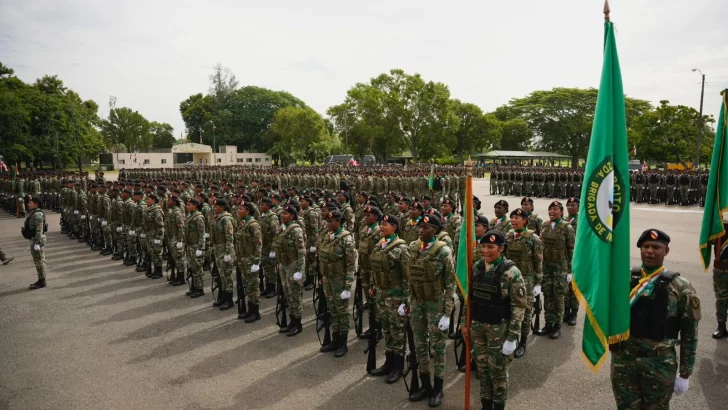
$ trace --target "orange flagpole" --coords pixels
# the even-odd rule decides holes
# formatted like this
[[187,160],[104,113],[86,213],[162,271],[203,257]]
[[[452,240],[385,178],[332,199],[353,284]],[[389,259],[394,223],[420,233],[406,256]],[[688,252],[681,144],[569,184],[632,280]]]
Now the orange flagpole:
[[[465,215],[467,242],[465,245],[467,250],[468,293],[470,291],[470,285],[472,280],[473,250],[474,243],[473,238],[474,234],[473,229],[474,216],[472,198],[473,198],[472,183],[472,161],[469,156],[468,163],[466,185],[465,193],[466,197],[464,203],[466,204]],[[468,337],[464,338],[466,353],[465,358],[466,362],[465,385],[465,397],[464,406],[465,410],[470,410],[471,374],[471,331],[470,327],[471,321],[471,313],[469,301],[469,295],[462,295],[466,305],[466,326],[468,329]]]

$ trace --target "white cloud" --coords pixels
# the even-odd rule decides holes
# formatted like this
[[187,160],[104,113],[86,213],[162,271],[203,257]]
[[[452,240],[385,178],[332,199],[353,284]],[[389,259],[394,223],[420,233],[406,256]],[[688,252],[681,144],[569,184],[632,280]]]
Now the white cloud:
[[[178,104],[193,93],[206,92],[208,75],[217,61],[232,69],[242,85],[254,85],[291,92],[321,113],[344,100],[346,91],[356,82],[363,82],[394,67],[423,74],[424,78],[448,84],[454,97],[478,104],[487,112],[515,97],[521,97],[535,90],[556,87],[598,87],[602,58],[603,17],[601,0],[584,0],[496,2],[489,1],[375,0],[361,2],[325,0],[265,2],[235,1],[117,1],[95,0],[37,1],[3,0],[0,22],[0,61],[15,69],[18,76],[29,82],[45,74],[57,74],[84,98],[96,100],[105,116],[109,95],[118,97],[117,106],[126,106],[139,111],[150,120],[172,123],[178,136],[183,127]],[[711,0],[690,3],[675,0],[611,1],[626,94],[658,103],[661,99],[698,108],[700,93],[700,76],[689,70],[698,66],[707,76],[704,113],[718,115],[719,91],[728,87],[727,1]]]

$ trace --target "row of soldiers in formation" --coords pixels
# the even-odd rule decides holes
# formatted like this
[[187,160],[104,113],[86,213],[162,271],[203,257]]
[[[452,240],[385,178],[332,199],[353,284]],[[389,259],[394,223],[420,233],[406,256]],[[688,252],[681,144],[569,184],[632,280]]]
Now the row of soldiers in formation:
[[[92,247],[156,278],[162,278],[162,255],[166,252],[173,271],[168,280],[174,285],[185,284],[184,265],[191,276],[190,298],[203,297],[202,272],[207,261],[217,273],[219,292],[213,305],[224,311],[233,307],[233,271],[238,271],[237,283],[244,283],[248,309],[238,317],[250,323],[260,319],[259,298],[285,294],[291,319],[280,331],[293,337],[302,331],[301,295],[306,286],[320,285],[326,301],[333,338],[320,349],[341,358],[348,351],[349,305],[355,279],[360,279],[370,308],[377,308],[377,328],[383,333],[386,350],[384,365],[369,372],[374,375],[387,375],[387,382],[394,383],[404,374],[406,327],[411,326],[412,342],[407,368],[419,371],[418,384],[409,391],[412,402],[427,399],[431,407],[439,406],[444,396],[445,341],[454,316],[456,291],[454,276],[461,217],[456,202],[445,198],[435,207],[431,195],[411,198],[389,191],[380,207],[378,198],[360,191],[352,202],[347,191],[329,193],[319,190],[300,194],[296,188],[278,192],[260,188],[250,193],[242,185],[233,193],[212,185],[207,191],[201,186],[169,181],[169,185],[138,182],[91,184],[87,194],[79,182],[67,181],[60,198],[64,232],[81,240],[90,234]],[[483,408],[504,408],[507,397],[508,368],[512,358],[524,356],[536,298],[545,297],[545,325],[534,332],[558,340],[562,321],[575,325],[578,305],[569,286],[579,199],[572,196],[565,207],[557,200],[549,204],[546,223],[533,210],[533,199],[525,197],[520,208],[510,211],[505,199],[494,204],[495,217],[490,219],[479,213],[480,201],[474,197],[477,245],[470,294],[473,323],[458,325],[461,336],[470,338],[479,375]],[[689,320],[677,320],[673,326],[653,326],[660,307],[651,302],[635,305],[632,316],[647,315],[632,331],[634,338],[613,347],[625,355],[622,372],[647,372],[630,368],[629,357],[645,357],[642,352],[668,355],[680,335],[686,353],[680,356],[680,377],[687,381],[694,361],[699,303],[692,290],[686,302],[666,298],[664,302],[680,304],[679,309],[661,309],[668,312],[683,312]],[[652,230],[639,239],[646,267],[656,264],[654,256],[646,259],[644,248],[670,243],[663,233]],[[616,398],[635,396],[635,387],[612,374]],[[682,294],[693,289],[671,274],[664,287],[677,286]],[[673,323],[671,317],[658,318],[658,324]],[[44,222],[33,212],[27,220]],[[41,199],[28,201],[35,211]],[[656,329],[673,329],[658,336]],[[41,252],[44,242],[33,243]],[[642,278],[633,272],[637,283]]]
[[[583,182],[583,170],[577,170],[562,168],[502,167],[493,170],[490,179],[490,194],[495,195],[526,196],[553,198],[566,198],[580,195]],[[637,203],[693,205],[698,204],[702,207],[708,181],[709,171],[646,170],[642,172],[633,169],[630,173],[631,200]]]

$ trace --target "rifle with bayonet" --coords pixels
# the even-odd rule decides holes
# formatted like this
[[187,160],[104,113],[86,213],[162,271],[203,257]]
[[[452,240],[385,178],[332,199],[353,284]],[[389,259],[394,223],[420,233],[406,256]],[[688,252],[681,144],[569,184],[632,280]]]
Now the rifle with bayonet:
[[354,323],[354,327],[357,337],[361,336],[363,332],[363,315],[364,305],[363,287],[361,273],[359,268],[356,273],[356,278],[354,294],[354,300],[352,310],[352,315]]
[[372,303],[369,309],[369,324],[368,345],[364,352],[366,354],[368,354],[366,368],[367,374],[376,368],[376,346],[379,340],[378,336],[378,332],[376,328],[376,304]]
[[288,307],[287,299],[285,295],[280,277],[280,275],[277,275],[277,282],[276,315],[276,322],[279,328],[284,328],[288,327],[287,309]]
[[[417,392],[420,388],[418,370],[418,363],[412,327],[411,327],[409,312],[406,318],[404,326],[405,346],[408,350],[406,357],[407,365],[403,373],[403,378],[407,392]],[[407,376],[412,372],[412,376],[409,385],[407,382]]]
[[236,283],[237,299],[236,304],[237,302],[238,315],[241,315],[247,313],[246,297],[246,293],[245,288],[243,282],[242,272],[239,266],[236,269]]
[[534,332],[538,330],[540,330],[541,326],[540,325],[540,315],[542,311],[542,305],[541,296],[540,294],[535,297],[533,314],[534,322],[532,325],[532,329]]

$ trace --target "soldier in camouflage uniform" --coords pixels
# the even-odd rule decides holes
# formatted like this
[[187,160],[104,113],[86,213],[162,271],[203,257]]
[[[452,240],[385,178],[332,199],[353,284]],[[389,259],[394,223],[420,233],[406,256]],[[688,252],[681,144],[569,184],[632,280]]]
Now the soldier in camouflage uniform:
[[396,215],[399,213],[399,209],[398,205],[396,201],[397,197],[393,191],[389,191],[389,192],[386,196],[386,201],[381,210],[383,214],[390,215]]
[[[382,214],[378,208],[367,204],[362,210],[363,218],[360,224],[360,231],[357,244],[358,244],[359,270],[359,275],[361,276],[362,288],[368,305],[373,304],[373,298],[369,291],[371,287],[371,269],[370,256],[380,239],[380,229],[378,221]],[[370,329],[359,337],[364,340],[373,329]]]
[[315,202],[313,198],[309,196],[303,196],[300,201],[301,212],[299,217],[304,221],[305,229],[306,247],[307,251],[306,256],[306,279],[304,283],[304,289],[309,290],[313,289],[316,272],[316,263],[318,238],[321,228],[321,215],[319,210],[314,206]]
[[[409,244],[417,240],[419,236],[418,223],[422,218],[424,211],[423,205],[417,201],[410,206],[408,217],[400,221],[402,228],[402,238]],[[399,203],[403,203],[402,199]]]
[[330,210],[325,217],[328,234],[323,234],[318,248],[323,286],[331,319],[331,325],[332,339],[330,344],[321,347],[320,352],[335,352],[334,357],[343,357],[348,352],[347,341],[349,326],[349,315],[348,302],[350,298],[357,262],[357,253],[353,235],[343,228],[344,218],[339,210]]
[[[564,321],[570,326],[574,326],[576,325],[579,306],[579,302],[573,290],[572,278],[573,272],[569,271],[567,275],[568,291],[565,297],[565,306]],[[567,215],[566,219],[572,227],[575,234],[577,233],[578,211],[580,202],[579,198],[572,197],[567,200],[566,206],[567,210]]]
[[[442,213],[443,230],[448,234],[451,239],[456,240],[456,233],[462,222],[461,216],[455,213],[456,205],[454,201],[450,199],[443,200],[441,205]],[[453,250],[455,254],[458,249],[455,248]]]
[[495,203],[494,207],[495,217],[489,221],[489,231],[496,230],[500,232],[505,234],[511,229],[510,220],[507,216],[508,212],[509,206],[508,202],[504,200],[500,200]]
[[147,246],[146,235],[144,230],[147,207],[145,201],[143,200],[144,194],[140,191],[136,191],[133,193],[134,211],[130,234],[139,246],[138,252],[142,253],[141,258],[136,258],[142,262],[138,263],[136,269],[137,272],[143,272],[147,270],[147,265],[150,263],[147,257],[146,257],[150,252]]
[[185,285],[184,273],[185,251],[184,237],[185,233],[184,225],[185,219],[185,211],[182,210],[181,197],[172,195],[168,198],[168,207],[169,211],[166,216],[165,233],[166,233],[168,250],[174,263],[169,280],[169,284],[176,286]]
[[276,297],[276,286],[277,280],[275,268],[275,251],[273,248],[273,242],[280,230],[280,224],[278,216],[272,211],[273,205],[271,198],[265,197],[261,199],[259,207],[261,212],[261,218],[260,222],[261,228],[263,245],[262,252],[264,256],[262,262],[263,273],[265,277],[266,285],[264,292],[261,296],[268,298]]
[[191,289],[185,294],[193,298],[204,296],[202,263],[204,259],[206,224],[205,218],[199,210],[201,204],[199,200],[195,198],[190,198],[186,204],[187,217],[184,223],[184,233],[183,240],[186,251],[186,256],[187,268],[191,277],[192,283]]
[[132,194],[132,191],[125,189],[122,193],[122,198],[123,214],[121,222],[123,231],[122,235],[124,242],[119,245],[119,247],[126,250],[126,255],[123,262],[124,266],[131,266],[136,264],[136,238],[131,232],[133,229],[133,222],[136,205],[131,198]]
[[506,257],[515,263],[522,275],[526,288],[527,303],[521,329],[521,334],[518,346],[514,354],[514,358],[520,358],[526,353],[527,338],[531,329],[531,317],[534,306],[534,298],[541,293],[543,274],[542,264],[543,258],[543,247],[539,236],[533,231],[526,228],[529,214],[527,210],[519,208],[510,213],[512,229],[506,234],[507,247],[506,252]]
[[[678,273],[667,269],[663,266],[665,257],[669,252],[670,236],[656,229],[648,229],[640,237],[636,245],[640,248],[642,266],[631,269],[631,288],[637,291],[631,300],[631,321],[628,339],[610,345],[611,357],[611,382],[618,409],[667,409],[673,393],[678,396],[684,394],[689,389],[689,379],[693,371],[698,341],[698,324],[701,317],[700,302],[692,285]],[[677,359],[676,346],[680,343],[680,357]],[[650,284],[642,287],[643,282]]]
[[[722,240],[722,247],[720,257],[716,257],[714,261],[713,274],[713,283],[716,302],[716,318],[719,325],[712,335],[713,339],[721,339],[728,336],[728,331],[726,328],[726,322],[728,318],[728,235],[725,235]],[[728,233],[728,221],[723,220],[724,228]],[[716,242],[711,240],[710,245],[717,246]]]
[[237,209],[239,220],[235,235],[235,241],[237,258],[237,265],[241,272],[244,283],[248,305],[247,312],[239,315],[238,319],[244,319],[246,323],[252,323],[262,318],[259,313],[260,297],[260,282],[259,275],[262,252],[262,238],[261,227],[258,221],[254,218],[255,208],[253,203],[245,201]]
[[354,230],[355,242],[359,244],[359,237],[362,225],[362,221],[364,217],[363,210],[366,206],[368,195],[366,192],[362,191],[356,194],[356,204],[354,212],[355,219],[354,220]]
[[355,213],[353,209],[349,203],[349,194],[344,191],[340,191],[336,193],[336,200],[341,204],[340,211],[344,219],[344,227],[347,231],[352,233],[356,232],[355,229]]
[[373,286],[375,290],[377,309],[376,314],[384,336],[385,346],[385,363],[380,367],[369,372],[371,376],[387,376],[386,383],[391,384],[397,382],[402,375],[404,367],[404,319],[409,292],[409,286],[406,275],[406,268],[410,255],[409,249],[405,241],[398,237],[399,225],[398,218],[394,215],[382,215],[380,229],[380,240],[376,245],[370,256]]
[[567,273],[571,272],[571,268],[574,246],[574,230],[568,222],[562,219],[563,215],[563,205],[558,201],[553,201],[549,206],[548,210],[550,221],[544,223],[542,227],[541,239],[543,243],[544,264],[543,269],[544,273],[542,291],[544,296],[545,326],[541,329],[533,332],[538,335],[548,335],[552,339],[558,339],[561,334],[561,327],[564,311],[564,301],[567,284]]
[[158,205],[159,197],[155,194],[149,194],[146,201],[147,209],[145,220],[144,235],[146,236],[149,262],[146,273],[152,279],[158,279],[162,277],[162,261],[164,233],[164,220],[162,208]]
[[89,234],[88,229],[88,221],[87,223],[89,205],[88,207],[88,197],[85,190],[81,189],[81,184],[78,184],[78,189],[76,197],[76,209],[78,210],[79,228],[79,242],[84,242]]
[[113,188],[110,192],[110,196],[112,203],[109,224],[113,238],[113,253],[112,260],[122,260],[125,245],[123,221],[124,215],[124,203],[119,197],[120,192],[118,188]]
[[277,260],[280,265],[279,273],[282,287],[288,303],[290,318],[288,325],[280,328],[278,333],[285,333],[290,337],[299,334],[302,330],[301,320],[302,316],[302,305],[301,301],[303,276],[306,255],[305,242],[303,230],[298,222],[298,213],[294,205],[288,205],[282,207],[281,218],[281,231],[276,250]]
[[474,263],[469,299],[471,306],[472,323],[469,328],[463,327],[464,337],[470,337],[474,348],[478,374],[480,381],[480,395],[483,409],[504,409],[507,398],[509,376],[508,371],[522,328],[524,313],[527,308],[527,288],[521,273],[515,263],[504,256],[506,237],[499,231],[489,231],[480,240],[483,258]]
[[98,204],[99,206],[99,225],[101,229],[104,242],[104,246],[100,253],[102,255],[109,255],[113,253],[113,246],[112,233],[110,223],[112,213],[111,204],[111,199],[107,192],[107,187],[102,184],[99,188],[100,196]]
[[29,212],[26,218],[25,223],[22,229],[24,237],[30,241],[30,249],[32,258],[37,271],[38,281],[30,285],[30,290],[38,289],[46,287],[46,268],[45,251],[46,237],[45,233],[46,229],[46,220],[45,215],[42,210],[42,202],[40,198],[36,196],[31,198],[28,202],[28,208]]
[[[419,390],[410,392],[409,400],[415,402],[429,398],[429,407],[436,407],[440,405],[444,396],[442,388],[444,383],[445,361],[445,344],[451,313],[454,308],[455,277],[452,252],[444,242],[434,239],[442,228],[442,221],[435,215],[426,215],[418,222],[419,239],[409,245],[411,257],[408,267],[408,276],[410,288],[411,305],[410,314],[420,375],[421,386]],[[434,351],[433,366],[430,366],[430,350]],[[434,386],[431,382],[431,374],[434,370]]]
[[218,299],[213,303],[213,307],[218,307],[222,310],[226,310],[234,307],[233,298],[233,265],[235,261],[234,236],[234,221],[232,216],[229,211],[229,206],[226,200],[222,199],[218,199],[213,207],[215,218],[212,228],[211,237],[211,242],[214,249],[215,264],[218,269],[220,280],[220,287]]
[[525,210],[528,214],[528,219],[527,223],[526,228],[533,231],[539,236],[541,232],[541,226],[543,225],[543,221],[534,211],[534,202],[532,198],[528,197],[524,197],[521,201],[521,209]]

